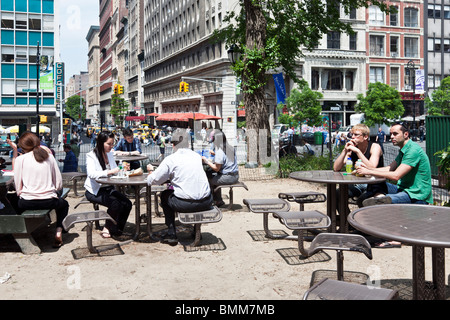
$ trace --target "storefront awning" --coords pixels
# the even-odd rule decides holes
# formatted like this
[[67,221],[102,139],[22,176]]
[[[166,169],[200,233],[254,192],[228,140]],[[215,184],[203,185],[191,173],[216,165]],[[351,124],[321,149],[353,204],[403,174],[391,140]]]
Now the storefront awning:
[[200,120],[218,120],[222,118],[217,116],[212,115],[208,115],[201,113],[192,113],[188,112],[186,113],[165,113],[161,115],[156,118],[157,121],[184,121],[186,122],[190,119],[194,119],[195,121]]
[[145,121],[145,116],[126,116],[125,119],[127,121]]

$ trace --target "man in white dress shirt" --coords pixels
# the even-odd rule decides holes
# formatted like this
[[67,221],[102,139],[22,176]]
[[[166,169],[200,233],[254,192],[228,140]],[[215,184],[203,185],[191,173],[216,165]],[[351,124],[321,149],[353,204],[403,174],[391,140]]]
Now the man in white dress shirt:
[[171,245],[175,245],[179,242],[176,235],[175,220],[175,212],[190,212],[203,211],[212,208],[212,204],[213,200],[208,180],[205,172],[203,168],[201,156],[197,153],[189,149],[189,142],[190,138],[185,129],[176,129],[172,138],[174,153],[164,159],[155,171],[151,163],[147,167],[149,174],[146,182],[150,185],[159,185],[170,181],[173,189],[167,189],[161,193],[161,205],[163,209],[165,217],[165,223],[168,228],[167,234],[163,236],[162,241]]

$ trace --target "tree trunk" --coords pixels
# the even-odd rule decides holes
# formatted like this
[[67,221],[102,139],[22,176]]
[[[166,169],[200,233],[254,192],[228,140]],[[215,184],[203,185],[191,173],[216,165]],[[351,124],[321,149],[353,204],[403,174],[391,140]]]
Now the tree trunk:
[[[248,50],[260,50],[262,53],[261,60],[249,60],[248,56],[244,56],[244,68],[242,78],[246,116],[246,122],[248,130],[248,152],[249,162],[256,162],[261,165],[261,151],[266,152],[266,145],[261,149],[259,138],[261,130],[269,130],[268,112],[266,105],[264,84],[265,82],[265,70],[260,68],[259,62],[264,61],[265,57],[264,49],[266,42],[266,20],[262,12],[261,1],[249,0],[244,0],[246,16],[246,46]],[[255,84],[260,84],[256,88]]]

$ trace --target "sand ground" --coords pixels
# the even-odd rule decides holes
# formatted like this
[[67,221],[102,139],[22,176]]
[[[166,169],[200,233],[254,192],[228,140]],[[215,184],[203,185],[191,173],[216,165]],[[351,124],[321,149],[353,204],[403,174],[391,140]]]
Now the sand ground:
[[[0,236],[0,278],[7,272],[12,276],[0,286],[0,299],[8,300],[23,299],[126,299],[203,300],[300,300],[312,282],[324,277],[335,277],[336,257],[334,251],[325,252],[305,260],[300,260],[296,240],[271,240],[264,237],[262,215],[249,212],[243,204],[243,198],[264,198],[275,197],[282,191],[314,191],[327,192],[324,185],[311,184],[288,179],[277,179],[265,181],[247,181],[249,192],[241,188],[235,190],[233,211],[224,210],[222,222],[202,226],[203,244],[197,248],[190,247],[190,229],[180,225],[179,234],[180,244],[174,247],[152,241],[143,234],[140,241],[123,243],[120,247],[104,252],[99,256],[88,256],[86,249],[86,236],[81,223],[64,235],[64,245],[58,249],[52,249],[52,238],[55,227],[53,223],[38,230],[35,238],[42,250],[41,254],[23,255],[11,237]],[[369,260],[364,254],[345,252],[344,270],[349,281],[365,281],[368,276],[370,281],[383,287],[400,289],[399,299],[412,300],[411,278],[412,274],[411,246],[392,249],[373,249],[373,259]],[[70,213],[91,210],[91,205],[83,205],[73,209],[79,198],[74,198],[71,192],[67,198],[71,205]],[[94,230],[93,241],[95,246],[118,244],[113,239],[101,239],[99,231]],[[269,224],[271,229],[291,233],[276,219],[271,218]],[[155,231],[164,229],[164,219],[154,216],[153,227]],[[307,209],[316,209],[326,212],[326,203],[306,205]],[[427,279],[431,279],[431,253],[427,250]],[[126,229],[132,232],[134,227],[134,209]],[[73,250],[78,253],[77,260],[73,255]],[[450,264],[447,257],[446,268]]]

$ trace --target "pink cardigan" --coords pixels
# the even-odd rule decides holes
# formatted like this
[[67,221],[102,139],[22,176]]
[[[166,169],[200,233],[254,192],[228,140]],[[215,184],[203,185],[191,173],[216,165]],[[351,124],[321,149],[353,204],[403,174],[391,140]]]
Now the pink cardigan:
[[57,191],[58,190],[62,189],[62,177],[57,163],[53,155],[49,155],[47,159],[41,163],[37,162],[34,157],[33,152],[29,152],[16,158],[14,166],[14,179],[17,195],[21,198],[27,200],[34,200],[54,198],[58,198]]

